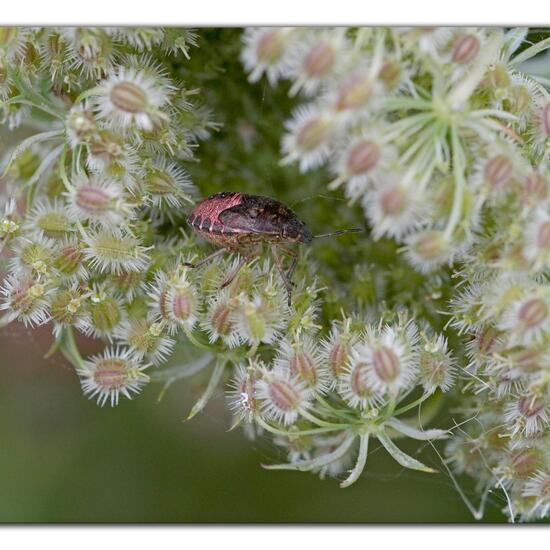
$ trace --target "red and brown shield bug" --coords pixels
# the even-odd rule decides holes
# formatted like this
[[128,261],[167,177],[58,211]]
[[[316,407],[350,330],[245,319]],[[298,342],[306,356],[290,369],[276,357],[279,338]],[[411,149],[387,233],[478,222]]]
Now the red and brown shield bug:
[[[344,233],[364,231],[360,228],[354,228],[313,236],[292,210],[282,203],[269,197],[233,192],[221,192],[212,195],[195,206],[188,217],[188,222],[195,232],[206,240],[222,247],[197,263],[185,263],[187,267],[198,268],[226,252],[234,252],[240,254],[240,261],[222,283],[222,288],[229,285],[234,279],[244,264],[261,254],[264,243],[269,245],[274,261],[288,294],[289,306],[291,302],[292,277],[297,261],[297,253],[289,246],[295,243],[308,244],[315,238],[339,235]],[[292,257],[291,265],[286,272],[283,266],[283,256]]]

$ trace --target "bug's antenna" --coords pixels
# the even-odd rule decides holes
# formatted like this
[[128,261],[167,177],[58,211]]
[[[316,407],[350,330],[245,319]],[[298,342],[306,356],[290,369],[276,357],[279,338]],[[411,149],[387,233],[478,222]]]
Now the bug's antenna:
[[329,195],[325,195],[321,193],[317,193],[295,201],[290,204],[290,208],[292,208],[296,205],[310,200],[314,198],[321,198],[330,200],[335,201],[346,201],[346,199],[341,198]]
[[336,231],[334,232],[316,235],[313,236],[314,239],[328,237],[337,236],[348,233],[353,233],[362,232],[366,230],[363,228],[357,227],[355,228],[345,229]]

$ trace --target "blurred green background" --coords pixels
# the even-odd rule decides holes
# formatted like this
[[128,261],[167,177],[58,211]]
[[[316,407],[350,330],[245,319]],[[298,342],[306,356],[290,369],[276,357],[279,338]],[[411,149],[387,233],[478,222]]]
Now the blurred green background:
[[[81,395],[78,381],[69,364],[60,358],[42,359],[52,338],[48,326],[31,332],[18,325],[11,325],[0,332],[0,518],[1,522],[469,522],[473,520],[446,474],[429,475],[404,470],[373,444],[364,476],[352,488],[340,489],[336,480],[321,480],[308,473],[265,471],[260,464],[283,459],[281,452],[267,440],[249,442],[239,430],[228,432],[229,420],[221,394],[209,404],[205,413],[188,422],[182,422],[201,389],[182,382],[172,386],[161,402],[157,402],[160,386],[149,385],[137,400],[123,400],[118,408],[101,408]],[[505,503],[502,494],[494,493],[484,521],[503,521],[499,510]],[[422,460],[437,467],[438,457],[428,447],[422,454]],[[465,489],[476,499],[468,480],[464,479]],[[92,352],[94,348],[83,343],[83,351]],[[403,447],[414,453],[414,443]]]
[[[31,331],[16,322],[0,331],[0,522],[469,522],[474,521],[446,473],[431,475],[404,470],[373,444],[362,479],[349,489],[341,490],[336,479],[322,481],[312,474],[263,470],[260,464],[283,461],[285,456],[267,438],[249,442],[239,430],[228,432],[230,420],[220,392],[203,413],[189,422],[183,422],[205,381],[175,383],[159,404],[160,386],[149,385],[137,400],[122,400],[119,408],[102,408],[82,396],[77,377],[68,363],[58,356],[43,359],[52,339],[50,326]],[[238,58],[241,45],[239,29],[201,29],[199,49],[193,50],[191,62],[172,67],[189,87],[200,87],[202,100],[224,127],[196,151],[199,162],[187,166],[202,196],[221,190],[238,190],[272,195],[290,204],[300,200],[295,208],[315,233],[356,225],[364,219],[359,206],[350,208],[340,196],[323,197],[328,175],[319,170],[300,176],[296,166],[280,167],[279,143],[284,121],[298,102],[288,98],[285,84],[273,90],[263,81],[255,85],[248,84]],[[373,298],[368,291],[371,269],[355,270],[355,265],[373,262],[400,304],[427,304],[426,281],[397,257],[394,242],[367,242],[350,235],[336,242],[328,240],[313,247],[309,260],[323,265],[321,270],[311,267],[326,285],[324,313],[328,317],[335,315],[346,300],[365,305]],[[484,521],[503,521],[504,496],[499,491],[490,496]],[[422,451],[422,461],[442,470],[437,454],[429,447]],[[463,488],[476,504],[478,498],[469,479],[460,479]],[[80,341],[84,356],[99,350],[97,343]],[[419,444],[405,441],[402,448],[415,455]]]

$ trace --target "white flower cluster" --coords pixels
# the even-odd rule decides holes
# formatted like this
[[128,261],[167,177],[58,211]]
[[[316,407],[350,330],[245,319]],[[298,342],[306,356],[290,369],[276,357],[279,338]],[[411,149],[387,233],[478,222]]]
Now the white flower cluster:
[[440,335],[435,335],[427,330],[419,331],[416,325],[401,314],[395,323],[378,326],[346,318],[333,324],[330,335],[320,340],[315,333],[281,341],[270,365],[255,359],[238,367],[229,396],[229,404],[235,415],[235,424],[244,424],[250,434],[266,432],[274,435],[274,441],[288,450],[289,463],[267,467],[273,469],[291,469],[316,472],[323,476],[340,476],[347,473],[340,486],[347,487],[357,480],[364,469],[368,451],[369,438],[377,438],[399,465],[426,472],[436,471],[404,453],[393,441],[404,436],[419,440],[442,439],[448,435],[445,430],[424,430],[415,425],[419,418],[399,419],[401,415],[416,408],[439,390],[446,391],[452,386],[455,376],[455,363],[447,348],[447,341]]
[[[359,201],[370,224],[372,238],[389,237],[401,242],[406,259],[421,273],[436,274],[447,265],[454,266],[456,287],[448,307],[449,325],[459,333],[458,356],[465,355],[461,377],[464,426],[456,430],[446,452],[456,468],[477,478],[483,503],[489,490],[502,490],[507,500],[506,512],[512,521],[548,517],[550,510],[550,296],[547,275],[550,264],[550,97],[547,79],[526,73],[522,64],[550,46],[550,41],[526,43],[527,29],[469,28],[371,28],[363,29],[252,29],[247,32],[242,58],[253,82],[265,71],[272,84],[281,79],[291,80],[290,94],[302,91],[307,98],[289,121],[282,142],[283,163],[297,161],[304,172],[325,164],[334,176],[326,181],[330,190],[342,187],[350,202]],[[385,387],[372,373],[362,378],[349,373],[350,379],[367,383],[364,396],[346,392],[342,397],[355,406],[375,402],[375,388]],[[354,361],[365,359],[365,372],[377,361],[362,345],[353,353]],[[385,372],[392,372],[393,355],[378,355]],[[445,349],[443,340],[433,341],[436,355]]]

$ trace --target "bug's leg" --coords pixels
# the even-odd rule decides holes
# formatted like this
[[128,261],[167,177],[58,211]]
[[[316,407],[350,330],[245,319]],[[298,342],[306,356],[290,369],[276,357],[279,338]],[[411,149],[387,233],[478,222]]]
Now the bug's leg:
[[292,290],[292,283],[288,276],[283,267],[282,260],[276,247],[272,247],[271,252],[280,275],[288,295],[288,305],[291,306]]
[[290,267],[288,271],[287,276],[292,286],[295,286],[295,284],[292,280],[292,278],[298,262],[298,258],[296,254],[292,260]]
[[221,284],[220,289],[222,289],[230,285],[236,277],[242,268],[247,262],[248,258],[241,255],[237,264],[233,270],[229,273]]
[[198,262],[196,263],[183,262],[182,266],[183,265],[187,267],[193,268],[197,268],[208,263],[217,257],[227,252],[226,249],[222,248],[207,256]]
[[298,253],[293,249],[282,246],[280,248],[284,254],[292,258],[291,264],[286,274],[287,277],[292,287],[294,287],[296,283],[293,283],[292,279],[298,260]]

